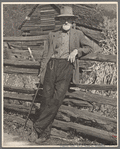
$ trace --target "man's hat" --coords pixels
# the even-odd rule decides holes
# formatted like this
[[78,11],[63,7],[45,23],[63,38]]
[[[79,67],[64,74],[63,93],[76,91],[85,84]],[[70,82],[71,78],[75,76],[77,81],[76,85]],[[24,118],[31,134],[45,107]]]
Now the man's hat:
[[72,17],[76,18],[78,16],[73,15],[73,12],[72,7],[68,6],[63,6],[60,10],[60,15],[59,15],[55,18],[66,17]]

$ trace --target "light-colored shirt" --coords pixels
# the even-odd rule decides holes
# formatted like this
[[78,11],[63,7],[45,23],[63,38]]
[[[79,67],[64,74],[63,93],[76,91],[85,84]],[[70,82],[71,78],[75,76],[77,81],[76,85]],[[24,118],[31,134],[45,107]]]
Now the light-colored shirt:
[[66,33],[62,32],[60,38],[57,39],[57,46],[54,50],[54,55],[53,53],[52,58],[66,58],[64,59],[68,58],[69,54],[69,32]]

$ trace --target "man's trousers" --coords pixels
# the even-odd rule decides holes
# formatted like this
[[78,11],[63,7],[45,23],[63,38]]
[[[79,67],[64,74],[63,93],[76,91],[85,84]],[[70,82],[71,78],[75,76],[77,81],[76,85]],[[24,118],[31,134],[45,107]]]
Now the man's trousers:
[[35,121],[34,126],[35,130],[40,134],[41,134],[47,130],[48,128],[49,132],[51,128],[51,124],[52,124],[57,113],[59,108],[61,105],[64,99],[66,92],[67,91],[72,77],[73,71],[73,64],[68,61],[66,60],[68,59],[59,59],[51,58],[48,63],[44,79],[43,86],[43,95],[44,99],[42,103],[41,104],[40,111],[38,117],[39,118]]

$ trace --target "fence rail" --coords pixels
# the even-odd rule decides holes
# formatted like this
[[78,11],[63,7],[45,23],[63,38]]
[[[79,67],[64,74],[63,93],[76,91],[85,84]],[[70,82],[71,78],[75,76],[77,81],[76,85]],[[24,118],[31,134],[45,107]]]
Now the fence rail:
[[[117,128],[117,120],[115,119],[106,117],[97,113],[92,112],[94,107],[93,104],[94,102],[98,104],[99,105],[110,105],[116,107],[117,105],[117,98],[112,98],[96,94],[93,94],[89,92],[84,92],[80,90],[75,90],[76,88],[90,90],[104,90],[109,91],[107,90],[116,91],[117,89],[117,85],[91,84],[70,84],[70,89],[66,94],[63,104],[60,108],[56,117],[53,124],[53,127],[64,130],[74,129],[79,133],[94,137],[107,142],[112,142],[116,143],[116,140],[111,136],[115,136],[118,134],[113,133],[112,130]],[[11,99],[15,101],[31,102],[34,96],[36,89],[32,89],[16,87],[6,86],[5,84],[4,89],[4,108],[7,110],[13,110],[18,112],[27,113],[28,113],[29,107],[23,105],[19,105],[11,103],[10,104]],[[10,59],[4,59],[4,73],[28,74],[33,76],[38,74],[40,66],[38,61],[32,61],[24,60],[26,61],[21,61]],[[114,55],[105,55],[96,53],[92,53],[80,58],[82,59],[79,60],[93,61],[108,62],[116,63],[118,58]],[[43,36],[29,37],[4,37],[4,42],[25,42],[46,41],[47,39],[47,35],[41,35]],[[35,103],[41,103],[42,97],[42,85],[39,89],[39,93],[36,99]],[[78,109],[82,107],[87,107],[91,110],[89,111]],[[71,121],[71,117],[78,121],[80,123]],[[19,54],[22,50],[17,49],[17,50],[13,52],[17,52]],[[35,114],[35,108],[34,107],[31,114]],[[87,126],[86,123],[88,120],[91,126]],[[44,47],[48,45],[45,44],[48,42],[44,42]],[[82,125],[81,122],[86,122]]]

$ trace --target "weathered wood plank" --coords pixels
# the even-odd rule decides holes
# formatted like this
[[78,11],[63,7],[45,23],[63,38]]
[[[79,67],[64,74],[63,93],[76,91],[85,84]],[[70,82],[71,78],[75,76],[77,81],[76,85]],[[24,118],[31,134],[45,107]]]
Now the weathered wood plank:
[[105,90],[108,91],[106,90],[116,91],[117,89],[117,85],[113,85],[101,84],[71,84],[71,87],[78,87],[83,89],[92,90]]
[[[28,89],[28,88],[21,88],[21,87],[12,87],[12,86],[6,86],[5,84],[4,89],[5,91],[9,91],[9,92],[18,92],[18,93],[25,93],[25,94],[34,94],[36,90],[33,89]],[[9,96],[12,95],[10,94]],[[4,94],[4,95],[6,95]],[[5,97],[5,96],[4,96]]]
[[[32,29],[29,33],[25,32],[26,31],[22,32],[23,37],[24,36],[27,34],[27,36],[36,36],[40,35],[38,36],[43,35],[48,35],[50,31],[32,31]],[[51,31],[53,31],[52,29]]]
[[18,100],[31,102],[34,96],[34,94],[25,94],[17,93],[13,93],[9,92],[11,93],[5,92],[4,95],[4,99],[7,99]]
[[88,107],[92,109],[93,107],[93,105],[86,101],[74,99],[75,98],[66,98],[66,96],[63,102],[63,104],[67,105],[65,104],[69,105],[67,106],[72,105],[78,107]]
[[[117,127],[117,122],[116,120],[112,118],[108,118],[104,116],[102,116],[98,114],[89,112],[89,111],[84,110],[80,110],[74,107],[62,105],[59,109],[59,113],[60,112],[64,113],[68,115],[68,117],[71,116],[78,119],[78,118],[80,119],[93,121],[94,123],[94,121],[100,124],[104,125],[108,125],[110,126],[111,124],[111,128],[116,127]],[[34,96],[33,94],[29,94],[30,95],[25,94],[15,93],[6,93],[8,92],[4,93],[4,99],[6,99],[19,100],[32,102],[32,100]],[[41,99],[39,95],[39,99],[36,99],[35,102],[36,104],[39,100],[39,104],[41,102],[42,98],[41,96]],[[81,102],[81,107],[83,106],[84,108],[85,101],[84,103],[81,101],[79,101],[79,105]],[[64,99],[64,102],[63,103],[67,102],[66,101],[66,100],[71,102],[71,100],[69,99]],[[76,102],[74,101],[76,100],[72,99],[72,103]],[[30,92],[33,93],[35,93],[35,91]],[[28,92],[29,93],[29,90],[27,90]]]
[[47,9],[43,10],[40,10],[40,13],[44,13],[44,12],[48,13],[55,12],[55,11],[56,10],[52,9],[45,10]]
[[24,68],[10,67],[12,66],[8,67],[10,66],[5,66],[3,71],[5,72],[3,73],[9,73],[10,74],[14,73],[19,74],[28,74],[37,75],[39,70],[37,69],[30,69]]
[[102,104],[111,105],[116,106],[117,104],[117,98],[112,98],[100,95],[90,93],[86,92],[78,91],[73,91],[75,92],[70,92],[72,93],[68,92],[65,94],[71,97],[76,97],[76,98],[91,102],[94,102]]
[[89,60],[94,61],[107,62],[111,62],[116,63],[117,61],[117,56],[115,55],[105,55],[98,53],[100,54],[96,53],[89,53],[91,54],[87,54],[87,55],[80,58],[82,60]]
[[[10,104],[6,102],[4,102],[4,108],[7,109],[17,111],[17,112],[28,113],[30,108],[29,106],[26,106],[14,104]],[[67,121],[65,122],[70,122],[70,118],[66,116],[60,112],[58,112],[55,118],[58,120]],[[32,112],[30,113],[35,114],[35,109],[33,106],[32,111]]]
[[[98,123],[98,124],[107,125],[111,126],[111,130],[113,127],[117,127],[117,121],[114,119],[99,115],[98,115],[94,113],[89,112],[85,110],[81,110],[71,107],[62,105],[59,109],[56,119],[68,121],[70,121],[70,118],[68,117],[72,117],[71,116],[78,119],[78,118],[80,119],[92,121],[94,122],[94,121]],[[12,108],[12,110],[16,110],[16,111],[18,110],[20,112],[25,112],[23,111],[28,112],[26,111],[30,109],[27,106],[27,110],[25,109],[26,107],[22,105],[10,104],[8,104],[5,100],[4,103],[4,107],[10,109]],[[35,108],[33,108],[32,113],[35,114]],[[68,114],[67,115],[67,116],[64,115]],[[65,114],[62,114],[63,113]]]
[[[79,124],[71,122],[66,122],[68,123],[61,121],[55,119],[52,126],[56,128],[62,129],[62,130],[66,131],[70,129],[71,128],[76,130],[76,132],[81,133],[88,136],[95,137],[95,139],[101,139],[101,140],[106,142],[106,143],[110,142],[111,143],[116,143],[116,141],[113,136],[117,136],[116,134],[102,130],[95,128]],[[5,109],[9,109],[14,110],[21,112],[28,113],[29,107],[24,107],[24,108],[23,110],[23,106],[19,105],[18,107],[18,105],[14,105],[14,106],[10,104],[5,103],[4,106]],[[35,112],[34,108],[32,111],[32,114],[36,113]]]
[[95,121],[100,124],[109,125],[111,125],[117,127],[117,120],[113,119],[114,118],[110,118],[103,116],[102,116],[99,114],[98,114],[84,110],[80,110],[74,107],[70,106],[61,105],[60,109],[59,110],[59,111],[68,115],[69,116],[73,116],[73,117],[82,119],[89,120],[94,122]]
[[71,128],[76,130],[76,132],[81,133],[87,136],[90,136],[95,138],[96,139],[94,140],[99,139],[103,141],[107,144],[110,143],[116,144],[117,142],[115,138],[112,136],[117,136],[116,134],[102,130],[95,128],[79,124],[71,122],[67,122],[67,125],[66,122],[58,121],[59,120],[54,120],[53,125],[53,127],[61,129],[67,131]]
[[19,67],[28,68],[26,67],[30,68],[39,69],[40,67],[40,65],[38,61],[33,61],[35,62],[31,61],[29,61],[25,60],[27,61],[23,61],[13,60],[5,59],[4,62],[4,66],[12,66]]
[[[77,98],[79,100],[80,99],[85,101],[94,102],[102,104],[111,105],[116,106],[117,104],[117,99],[116,98],[112,98],[100,95],[90,93],[86,92],[78,91],[73,91],[75,92],[70,92],[72,93],[68,92],[66,94],[66,99],[69,95],[69,97],[75,99],[73,98]],[[11,87],[12,90],[14,91],[14,90],[21,93],[25,93],[25,90],[27,89],[19,88],[15,87],[17,88]],[[31,92],[32,92],[32,90],[28,91]],[[6,89],[8,88],[10,87],[6,87]]]
[[47,35],[44,35],[40,36],[28,37],[24,37],[20,36],[22,37],[16,37],[14,36],[10,37],[12,36],[8,37],[4,37],[3,40],[5,42],[12,42],[25,41],[36,41],[43,40],[47,40],[48,36]]
[[24,27],[45,27],[49,25],[50,26],[54,25],[55,23],[55,21],[51,21],[47,20],[49,21],[41,21],[40,24],[28,23],[24,23],[26,24],[22,27],[26,26]]
[[42,29],[47,30],[51,30],[49,29],[53,30],[55,26],[53,25],[51,26],[44,26],[36,27],[32,26],[32,27],[23,26],[21,30],[23,31],[27,31],[30,30],[28,31],[35,30],[41,30]]
[[[5,92],[4,94],[4,98],[7,99],[22,100],[26,100],[26,99],[31,102],[33,97],[33,95],[34,93],[35,95],[36,90],[28,89],[22,89],[17,87],[15,88],[9,86],[5,86],[4,89],[5,91],[9,91],[9,92]],[[63,104],[68,104],[68,105],[72,103],[74,105],[81,107],[92,107],[92,104],[91,104],[86,101],[79,100],[73,99],[71,99],[65,98],[63,102]],[[36,98],[36,102],[41,102],[40,98],[41,100],[42,98],[42,88],[40,88],[39,93],[39,97]],[[27,94],[31,94],[33,94],[31,95],[28,97]],[[25,94],[20,94],[20,93],[24,93]],[[12,93],[8,93],[10,92],[14,92]]]

